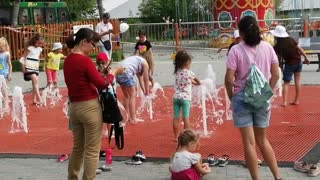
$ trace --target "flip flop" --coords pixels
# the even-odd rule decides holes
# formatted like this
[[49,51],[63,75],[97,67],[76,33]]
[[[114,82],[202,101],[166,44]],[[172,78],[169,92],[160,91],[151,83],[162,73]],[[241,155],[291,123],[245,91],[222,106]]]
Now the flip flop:
[[219,165],[218,163],[219,167],[224,167],[228,164],[229,156],[225,154],[225,156],[224,154],[221,158],[217,159],[219,160]]

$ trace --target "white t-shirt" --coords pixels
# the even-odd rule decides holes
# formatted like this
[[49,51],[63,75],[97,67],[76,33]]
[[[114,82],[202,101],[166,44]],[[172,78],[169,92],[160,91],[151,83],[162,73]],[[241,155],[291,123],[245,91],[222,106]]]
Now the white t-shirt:
[[200,158],[200,155],[198,154],[191,153],[187,151],[183,151],[181,152],[176,152],[172,160],[171,169],[172,171],[177,172],[178,172],[191,168],[191,166],[199,162]]
[[195,74],[191,71],[187,69],[181,69],[177,71],[175,75],[175,84],[174,86],[175,92],[173,97],[176,99],[180,99],[187,100],[191,101],[192,93],[192,81],[195,77]]
[[27,58],[35,59],[39,59],[40,55],[42,51],[42,48],[40,47],[29,46],[27,49],[29,50],[29,52],[27,56]]
[[[113,27],[111,23],[109,21],[106,25],[104,22],[101,22],[97,24],[95,28],[95,31],[98,33],[107,32],[105,31],[113,30]],[[107,34],[101,37],[101,39],[102,41],[111,40],[110,38],[112,34],[112,33],[108,34]]]
[[29,46],[27,49],[29,50],[29,52],[26,59],[25,63],[25,67],[27,72],[35,72],[39,73],[39,62],[40,64],[39,59],[41,51],[42,53],[42,48],[40,47]]

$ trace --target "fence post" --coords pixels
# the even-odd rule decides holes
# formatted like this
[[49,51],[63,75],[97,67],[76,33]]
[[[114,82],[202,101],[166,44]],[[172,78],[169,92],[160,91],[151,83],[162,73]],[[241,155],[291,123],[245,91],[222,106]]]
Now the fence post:
[[177,23],[174,24],[175,34],[175,42],[176,46],[175,44],[176,48],[176,51],[178,51],[180,44],[179,35],[180,37],[179,32],[179,24]]

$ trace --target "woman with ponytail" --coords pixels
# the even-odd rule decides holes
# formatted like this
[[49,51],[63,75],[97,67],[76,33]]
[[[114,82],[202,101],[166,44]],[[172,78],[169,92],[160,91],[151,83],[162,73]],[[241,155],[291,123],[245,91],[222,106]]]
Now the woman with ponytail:
[[66,84],[68,89],[68,94],[70,101],[70,120],[72,125],[73,141],[73,149],[68,168],[68,180],[79,179],[80,168],[83,166],[83,174],[82,179],[87,180],[91,180],[95,179],[101,142],[102,124],[102,110],[98,98],[97,88],[99,90],[107,88],[114,78],[114,74],[121,72],[121,68],[115,69],[115,71],[108,74],[108,78],[103,78],[99,73],[94,63],[88,56],[89,52],[94,49],[95,45],[99,40],[97,33],[90,29],[86,28],[81,28],[76,34],[69,36],[66,42],[68,48],[73,49],[71,54],[65,59],[63,70]]
[[258,161],[256,147],[257,144],[266,163],[270,168],[273,175],[276,180],[281,180],[275,155],[272,147],[267,138],[266,133],[269,126],[270,116],[270,103],[261,108],[256,108],[252,106],[244,101],[244,89],[246,85],[246,81],[251,64],[255,64],[256,66],[267,80],[269,80],[271,88],[274,89],[279,78],[278,63],[278,59],[276,54],[271,45],[261,40],[260,31],[256,19],[251,16],[246,16],[241,19],[238,25],[241,37],[243,41],[233,47],[230,51],[227,61],[227,69],[225,77],[225,84],[229,98],[232,103],[234,126],[240,130],[241,135],[244,148],[244,152],[246,163],[253,180],[259,180]]

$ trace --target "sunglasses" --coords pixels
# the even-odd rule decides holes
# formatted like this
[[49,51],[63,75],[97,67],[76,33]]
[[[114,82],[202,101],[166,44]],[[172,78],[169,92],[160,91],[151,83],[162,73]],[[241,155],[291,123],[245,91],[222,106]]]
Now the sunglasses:
[[96,44],[94,42],[90,41],[90,42],[94,48],[95,46],[96,48]]

